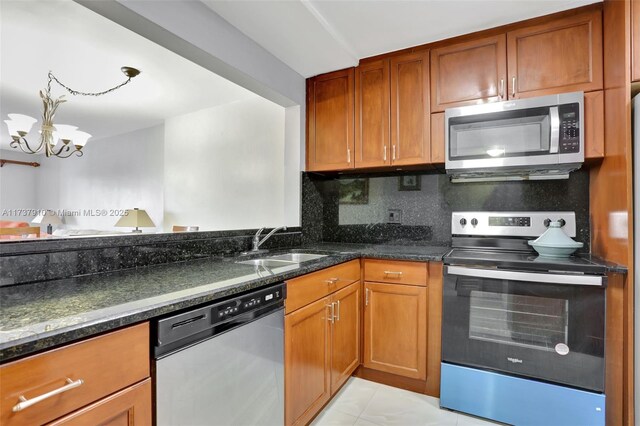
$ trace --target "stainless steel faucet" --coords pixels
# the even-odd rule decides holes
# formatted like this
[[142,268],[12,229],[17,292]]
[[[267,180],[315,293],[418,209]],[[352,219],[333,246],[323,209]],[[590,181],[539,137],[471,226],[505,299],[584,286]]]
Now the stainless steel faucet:
[[261,233],[266,228],[260,228],[254,236],[252,242],[252,248],[251,252],[257,252],[261,251],[260,246],[264,243],[275,233],[280,230],[285,230],[288,228],[285,226],[275,228],[267,234],[264,238],[260,239]]

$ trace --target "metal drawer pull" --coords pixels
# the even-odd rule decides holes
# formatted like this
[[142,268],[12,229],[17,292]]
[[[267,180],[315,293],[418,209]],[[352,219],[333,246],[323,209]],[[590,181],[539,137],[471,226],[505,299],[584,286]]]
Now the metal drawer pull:
[[336,302],[337,306],[337,315],[335,319],[338,321],[340,321],[340,300],[339,300]]
[[26,399],[22,394],[19,398],[20,402],[13,407],[12,411],[17,412],[21,411],[35,404],[51,397],[65,392],[80,386],[84,383],[83,379],[79,379],[75,381],[71,380],[70,378],[66,378],[66,385],[39,396],[35,397],[31,399]]
[[500,99],[504,99],[504,79],[501,79],[500,82],[499,95]]
[[397,275],[402,276],[403,274],[403,272],[399,271],[384,271],[384,274],[387,275]]
[[327,280],[325,280],[326,283],[331,284],[336,284],[339,280],[339,278],[330,278]]
[[365,290],[365,306],[368,306],[369,302],[369,290],[367,287]]
[[515,98],[516,94],[516,76],[513,76],[512,79],[512,98]]

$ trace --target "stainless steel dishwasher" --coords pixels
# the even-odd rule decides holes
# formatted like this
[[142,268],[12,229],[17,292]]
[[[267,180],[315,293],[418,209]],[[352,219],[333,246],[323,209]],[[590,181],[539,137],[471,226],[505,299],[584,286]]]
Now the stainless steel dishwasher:
[[155,325],[154,371],[155,377],[155,419],[158,426],[252,425],[279,426],[284,425],[284,309],[285,283],[273,286],[157,321]]

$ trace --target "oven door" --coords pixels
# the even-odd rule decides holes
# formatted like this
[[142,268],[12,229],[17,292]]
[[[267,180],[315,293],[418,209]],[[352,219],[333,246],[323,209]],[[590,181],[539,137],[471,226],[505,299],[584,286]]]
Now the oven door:
[[604,354],[605,300],[604,277],[579,275],[567,275],[447,266],[444,278],[443,302],[442,358],[444,362],[505,372],[600,392],[604,392]]

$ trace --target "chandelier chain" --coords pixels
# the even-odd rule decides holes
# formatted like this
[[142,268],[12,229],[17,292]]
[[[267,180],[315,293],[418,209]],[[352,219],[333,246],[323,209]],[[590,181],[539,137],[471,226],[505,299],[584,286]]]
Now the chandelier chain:
[[120,88],[126,85],[131,81],[132,77],[128,77],[126,81],[114,87],[104,91],[100,92],[85,92],[77,91],[65,85],[56,78],[51,71],[48,74],[47,92],[50,93],[52,80],[57,83],[71,94],[75,96],[81,95],[82,96],[99,96],[107,94]]

